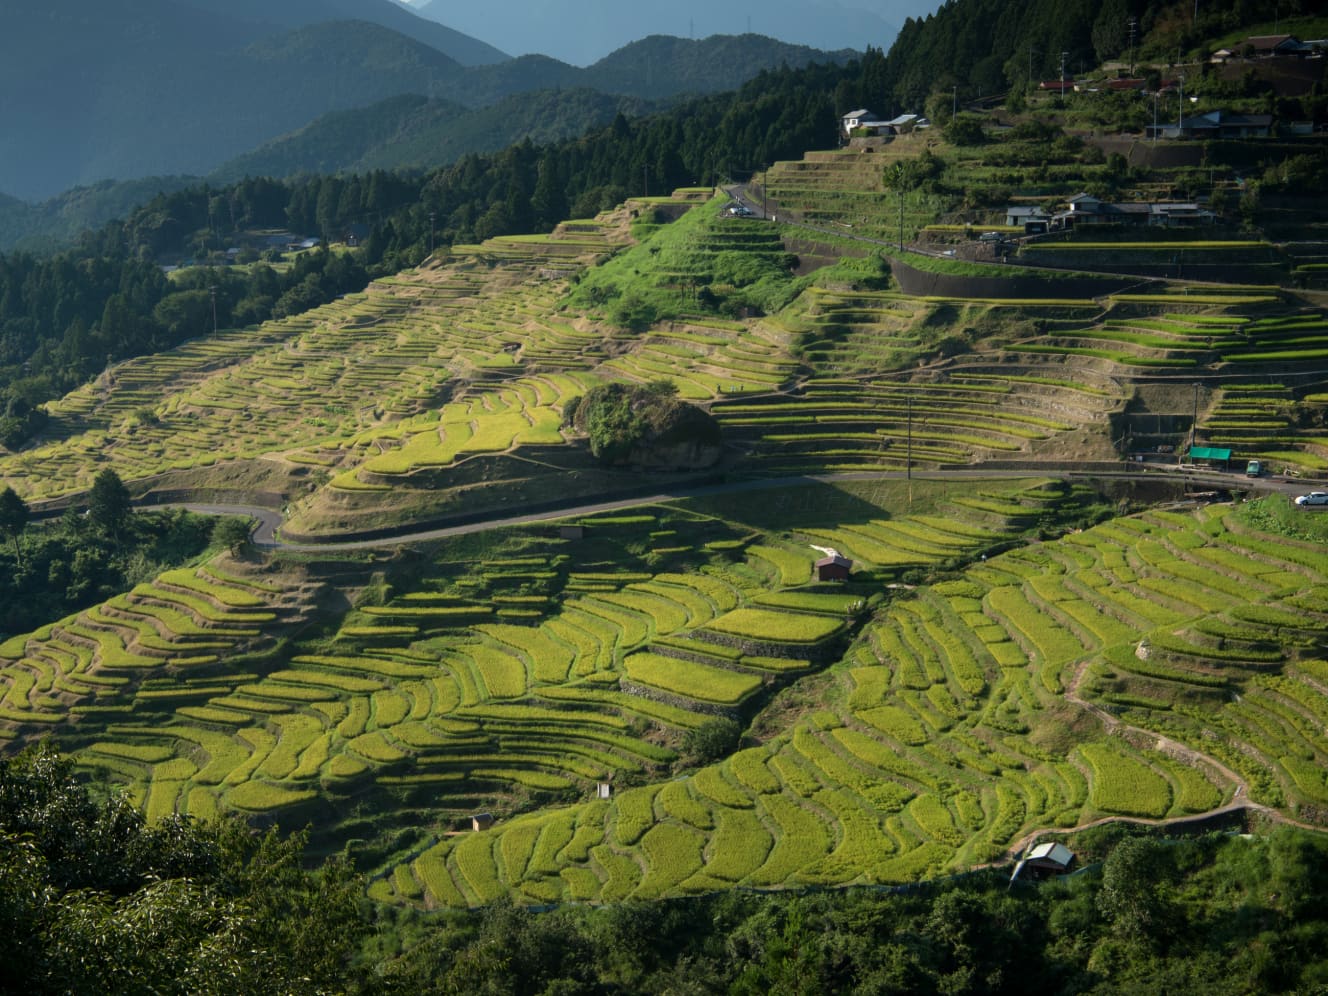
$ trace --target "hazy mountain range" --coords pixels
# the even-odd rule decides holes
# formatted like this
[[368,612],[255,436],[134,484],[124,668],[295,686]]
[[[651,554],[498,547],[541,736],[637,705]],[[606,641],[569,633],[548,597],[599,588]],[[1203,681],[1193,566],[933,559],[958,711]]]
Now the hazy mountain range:
[[491,43],[514,55],[536,52],[577,65],[587,65],[631,41],[652,34],[700,38],[715,34],[756,33],[825,50],[888,48],[906,18],[931,12],[938,4],[932,0],[728,0],[681,0],[661,5],[626,3],[616,0],[486,0],[481,4],[463,0],[411,0],[411,4],[424,16]]
[[[417,15],[396,0],[104,0],[54,5],[46,0],[8,0],[0,14],[0,151],[0,192],[31,202],[46,199],[75,186],[155,175],[202,175],[331,113],[360,109],[410,93],[477,109],[527,91],[589,89],[615,96],[652,99],[733,88],[764,68],[830,59],[827,53],[754,35],[697,41],[657,37],[637,42],[583,69],[541,54],[510,58],[503,49]],[[291,166],[311,171],[320,165],[312,161]],[[501,23],[502,2],[488,23]]]

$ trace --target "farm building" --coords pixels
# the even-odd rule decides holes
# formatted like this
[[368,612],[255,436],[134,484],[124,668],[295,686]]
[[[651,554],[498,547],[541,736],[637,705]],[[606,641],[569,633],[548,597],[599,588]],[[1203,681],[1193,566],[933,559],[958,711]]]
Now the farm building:
[[1060,843],[1047,842],[1038,845],[1029,851],[1017,864],[1011,878],[1011,882],[1020,879],[1039,878],[1066,873],[1076,856],[1070,850]]
[[885,123],[892,129],[892,133],[904,134],[916,129],[924,129],[930,127],[929,120],[916,114],[904,113]]
[[1279,56],[1305,57],[1315,52],[1315,44],[1302,42],[1292,35],[1279,34],[1281,35],[1250,36],[1236,48],[1239,52],[1254,58],[1269,58]]
[[871,135],[886,135],[894,134],[888,123],[866,108],[849,112],[841,117],[841,136],[846,139],[853,137],[855,133]]
[[1085,193],[1069,199],[1067,209],[1052,216],[1052,229],[1065,229],[1084,225],[1107,224],[1143,225],[1170,228],[1212,224],[1217,221],[1217,214],[1196,203],[1146,202],[1109,203]]
[[1022,226],[1027,234],[1032,231],[1040,231],[1045,232],[1051,221],[1051,215],[1041,207],[1035,206],[1008,206],[1006,210],[1005,225],[1010,226]]
[[494,825],[495,819],[492,814],[486,812],[473,815],[471,818],[471,826],[473,831],[480,831],[488,829]]
[[1191,462],[1200,463],[1210,467],[1216,467],[1220,464],[1222,470],[1228,470],[1232,454],[1232,449],[1223,447],[1193,446],[1189,448],[1189,458]]
[[818,581],[847,581],[852,567],[852,561],[838,554],[834,554],[818,560],[815,565]]
[[1217,110],[1203,114],[1187,117],[1181,122],[1146,126],[1145,133],[1147,138],[1182,139],[1226,139],[1267,138],[1271,135],[1273,116],[1268,114],[1234,114]]

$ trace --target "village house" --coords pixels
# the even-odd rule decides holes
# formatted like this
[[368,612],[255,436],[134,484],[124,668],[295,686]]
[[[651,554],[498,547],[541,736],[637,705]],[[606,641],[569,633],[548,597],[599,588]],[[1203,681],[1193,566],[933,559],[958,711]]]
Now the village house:
[[841,117],[841,136],[845,141],[854,137],[874,137],[894,134],[888,122],[880,118],[871,111],[865,108],[849,112]]
[[1052,216],[1051,225],[1052,229],[1067,229],[1087,225],[1111,224],[1116,225],[1142,225],[1168,228],[1201,226],[1214,224],[1220,219],[1214,212],[1195,202],[1136,202],[1108,203],[1084,192],[1069,200],[1067,209]]
[[1302,42],[1292,35],[1280,34],[1278,35],[1256,36],[1249,37],[1236,48],[1239,52],[1248,54],[1255,58],[1291,57],[1307,57],[1315,51],[1314,44]]
[[1148,139],[1227,139],[1268,138],[1272,132],[1273,116],[1268,114],[1233,114],[1219,110],[1188,116],[1179,122],[1146,127],[1145,134]]

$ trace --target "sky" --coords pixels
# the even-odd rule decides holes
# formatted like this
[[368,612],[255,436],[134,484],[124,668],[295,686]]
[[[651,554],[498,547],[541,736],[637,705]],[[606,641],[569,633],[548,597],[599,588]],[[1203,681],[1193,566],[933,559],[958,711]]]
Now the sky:
[[937,8],[940,0],[760,0],[672,0],[667,4],[648,4],[622,0],[404,0],[418,12],[513,55],[538,52],[575,65],[587,65],[630,42],[654,33],[700,38],[715,34],[739,34],[750,31],[826,50],[846,48],[861,50],[869,45],[887,49],[907,17],[923,16]]

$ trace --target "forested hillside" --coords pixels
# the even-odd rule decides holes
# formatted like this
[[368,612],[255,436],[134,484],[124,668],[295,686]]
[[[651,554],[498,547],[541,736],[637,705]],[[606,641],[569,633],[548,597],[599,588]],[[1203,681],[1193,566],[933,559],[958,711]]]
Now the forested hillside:
[[1294,31],[1294,17],[1319,13],[1312,0],[1259,0],[1233,5],[1216,4],[1189,6],[1149,0],[952,0],[927,17],[906,20],[879,75],[868,86],[869,103],[893,110],[917,110],[931,93],[946,94],[957,85],[961,99],[1028,91],[1044,80],[1059,78],[1062,68],[1072,76],[1109,60],[1130,61],[1131,19],[1135,20],[1135,57],[1170,64],[1192,60],[1204,41],[1261,21]]
[[[6,30],[0,37],[0,79],[6,93],[24,95],[0,106],[0,129],[26,136],[24,144],[0,147],[0,192],[30,200],[48,198],[74,185],[173,173],[201,175],[265,142],[304,126],[322,114],[359,108],[402,94],[418,94],[480,107],[519,93],[552,88],[593,88],[620,95],[658,97],[732,89],[761,69],[828,59],[816,50],[752,36],[698,42],[656,39],[636,44],[625,54],[584,70],[540,55],[469,66],[447,54],[449,39],[433,37],[444,29],[393,7],[397,15],[426,29],[411,35],[401,33],[397,18],[348,20],[358,10],[350,0],[335,6],[341,20],[312,19],[309,5],[273,18],[221,4],[186,4],[170,0],[135,5],[122,0],[59,13],[30,0],[6,11]],[[65,68],[77,63],[77,76]]]
[[[840,80],[862,74],[861,64],[764,73],[733,95],[699,98],[667,113],[632,121],[618,114],[611,125],[543,148],[526,142],[489,156],[467,156],[453,166],[415,178],[378,172],[350,177],[325,176],[290,181],[246,180],[223,189],[201,186],[155,198],[124,221],[107,226],[79,247],[49,258],[17,253],[0,259],[0,382],[8,443],[17,444],[40,424],[32,409],[103,369],[107,363],[172,345],[212,328],[211,291],[215,287],[219,327],[248,324],[301,311],[363,286],[367,273],[388,273],[425,257],[432,231],[436,245],[473,241],[514,232],[546,231],[566,217],[591,215],[632,195],[744,175],[764,162],[835,142],[831,91]],[[351,223],[372,228],[362,253],[353,259],[324,253],[301,257],[293,269],[199,269],[167,282],[155,262],[220,253],[244,230],[284,228],[337,241]]]
[[488,107],[471,109],[452,102],[409,95],[393,98],[364,108],[325,115],[296,132],[276,139],[218,168],[208,179],[214,183],[233,183],[247,176],[288,177],[297,174],[367,173],[376,170],[429,170],[450,164],[465,154],[495,152],[525,140],[541,146],[577,137],[611,122],[617,115],[638,118],[655,107],[652,103],[635,97],[616,97],[590,89],[561,89],[525,93],[503,99]]

